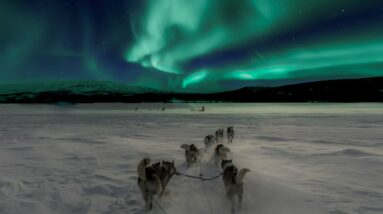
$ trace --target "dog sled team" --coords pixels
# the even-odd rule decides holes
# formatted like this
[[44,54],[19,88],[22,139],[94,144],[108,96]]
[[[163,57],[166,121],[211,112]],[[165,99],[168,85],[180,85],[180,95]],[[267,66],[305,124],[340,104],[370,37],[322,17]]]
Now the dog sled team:
[[[250,170],[246,168],[239,170],[233,163],[232,159],[229,160],[227,155],[231,150],[223,144],[224,129],[218,129],[215,133],[215,135],[209,135],[204,138],[205,149],[208,150],[214,147],[214,153],[213,157],[215,162],[216,167],[222,169],[222,173],[221,173],[227,197],[231,203],[232,207],[232,212],[234,212],[235,203],[237,198],[239,208],[241,205],[244,193],[243,180],[246,174]],[[150,165],[151,161],[150,158],[145,158],[140,161],[137,168],[138,176],[138,185],[148,209],[152,209],[153,203],[153,196],[155,195],[162,196],[167,185],[174,175],[178,174],[177,170],[173,162],[164,161],[156,163]],[[190,167],[199,161],[200,151],[194,144],[183,144],[180,146],[185,152],[185,157],[187,166]],[[233,143],[234,135],[234,126],[227,127],[227,134],[228,144]]]

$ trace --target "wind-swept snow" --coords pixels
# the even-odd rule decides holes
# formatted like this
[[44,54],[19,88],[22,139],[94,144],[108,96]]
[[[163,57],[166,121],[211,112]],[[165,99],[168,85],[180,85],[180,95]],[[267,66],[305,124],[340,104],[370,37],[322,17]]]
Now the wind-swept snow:
[[[39,213],[130,213],[134,214],[147,213],[137,186],[136,167],[141,158],[148,156],[154,161],[174,160],[180,172],[199,176],[200,168],[196,166],[188,169],[185,164],[183,151],[179,146],[185,143],[193,143],[203,148],[203,137],[214,133],[216,129],[234,125],[235,135],[230,154],[237,166],[251,169],[244,179],[245,193],[242,213],[270,214],[355,213],[375,214],[383,213],[383,109],[381,104],[205,104],[206,112],[189,111],[193,108],[199,108],[202,104],[86,104],[63,107],[48,105],[0,105],[0,213]],[[159,201],[167,213],[230,213],[230,207],[226,198],[222,178],[204,183],[190,178],[175,176],[169,183],[166,195]],[[206,153],[203,158],[203,174],[208,177],[220,172],[210,160],[211,153]],[[162,213],[156,205],[152,213]],[[159,111],[165,105],[166,111]]]

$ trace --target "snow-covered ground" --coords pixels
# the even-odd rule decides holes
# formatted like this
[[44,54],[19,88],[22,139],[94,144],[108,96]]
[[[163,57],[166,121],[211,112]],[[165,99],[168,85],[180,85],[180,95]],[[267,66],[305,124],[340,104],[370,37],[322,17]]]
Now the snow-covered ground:
[[[200,170],[197,166],[189,169],[185,167],[183,151],[178,147],[184,143],[193,143],[202,148],[204,136],[214,133],[216,129],[234,125],[236,133],[234,142],[230,147],[236,166],[250,168],[251,172],[245,178],[245,199],[241,213],[271,214],[354,213],[376,214],[383,213],[383,104],[204,104],[207,112],[189,111],[203,104],[83,104],[63,107],[51,105],[0,105],[0,213],[17,214],[88,213],[147,213],[137,186],[136,164],[145,156],[151,157],[153,161],[174,160],[179,170],[189,174],[198,175]],[[229,204],[224,195],[224,187],[221,178],[203,183],[189,178],[175,176],[168,185],[168,193],[159,201],[167,213],[230,213]],[[212,176],[219,172],[209,160],[211,153],[206,153],[203,159],[203,175]],[[163,213],[156,205],[151,213]],[[166,111],[158,111],[162,106],[166,106]],[[137,105],[138,111],[133,110]]]

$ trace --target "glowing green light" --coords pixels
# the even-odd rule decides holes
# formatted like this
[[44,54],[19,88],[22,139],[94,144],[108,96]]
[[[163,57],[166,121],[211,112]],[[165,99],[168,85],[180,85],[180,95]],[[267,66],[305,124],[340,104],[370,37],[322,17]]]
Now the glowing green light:
[[182,83],[182,87],[185,88],[189,85],[192,84],[199,82],[203,80],[207,77],[207,72],[205,71],[200,71],[202,72],[198,72],[190,75],[184,79]]
[[245,73],[243,73],[238,76],[241,77],[243,79],[253,79],[253,75]]
[[308,26],[323,17],[323,11],[312,8],[326,8],[330,11],[341,11],[341,9],[351,12],[364,5],[359,0],[340,1],[324,0],[320,1],[314,0],[288,0],[282,1],[244,0],[239,3],[231,0],[201,0],[197,1],[181,0],[155,0],[149,2],[140,14],[140,22],[132,24],[137,41],[125,51],[125,59],[131,62],[137,62],[144,66],[154,68],[159,71],[181,74],[194,73],[185,77],[181,84],[183,88],[203,82],[215,82],[228,79],[253,80],[261,79],[272,80],[307,77],[314,76],[318,77],[323,76],[333,77],[338,75],[327,72],[333,68],[345,67],[339,76],[344,77],[348,74],[356,76],[383,74],[382,70],[377,67],[355,71],[351,65],[358,65],[376,63],[382,63],[383,50],[382,29],[373,25],[366,27],[366,32],[360,31],[326,34],[300,42],[293,42],[261,52],[254,47],[252,60],[243,60],[222,66],[218,63],[213,66],[203,67],[204,72],[183,70],[183,65],[197,57],[202,58],[223,50],[229,50],[236,47],[245,47],[249,41],[258,41],[284,34],[301,26]]
[[[102,11],[95,11],[85,2],[68,14],[57,3],[39,4],[34,7],[28,7],[16,1],[0,1],[0,81],[8,81],[28,78],[39,79],[57,78],[59,71],[66,69],[72,71],[58,77],[125,81],[130,84],[174,90],[201,91],[208,89],[229,89],[232,80],[243,85],[261,82],[287,82],[284,80],[309,80],[375,76],[383,75],[383,39],[382,16],[376,15],[379,8],[374,6],[378,0],[278,0],[274,1],[268,0],[148,0],[140,2],[139,6],[122,11],[132,13],[127,18],[131,23],[120,22],[121,15],[108,7],[101,7]],[[131,63],[136,63],[149,69],[138,69],[133,72],[134,66],[126,65],[127,72],[120,77],[123,68],[120,63],[121,58]],[[103,14],[102,19],[95,19],[99,12]],[[115,56],[114,51],[118,51],[118,59],[109,59]],[[371,11],[374,16],[363,17]],[[158,70],[161,74],[150,75]],[[53,10],[47,9],[50,4]],[[57,20],[62,22],[57,26]]]

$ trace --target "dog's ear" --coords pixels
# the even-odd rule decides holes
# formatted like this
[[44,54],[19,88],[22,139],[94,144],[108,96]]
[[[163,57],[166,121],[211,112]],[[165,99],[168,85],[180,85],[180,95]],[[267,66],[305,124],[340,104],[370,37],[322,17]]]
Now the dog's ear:
[[172,160],[172,165],[174,165],[174,160]]

